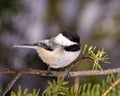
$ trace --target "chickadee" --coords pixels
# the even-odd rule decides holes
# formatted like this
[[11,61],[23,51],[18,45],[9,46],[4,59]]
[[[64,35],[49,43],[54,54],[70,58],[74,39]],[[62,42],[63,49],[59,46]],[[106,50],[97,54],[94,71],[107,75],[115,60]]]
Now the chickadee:
[[44,62],[47,64],[48,64],[49,68],[48,66],[48,71],[50,71],[50,68],[56,68],[54,69],[61,68],[65,67],[70,64],[79,56],[80,52],[80,39],[78,35],[74,32],[69,31],[65,31],[60,33],[57,36],[50,39],[43,40],[31,45],[30,44],[14,45],[13,47],[27,48],[31,48],[36,50],[37,51],[39,56],[43,61]]

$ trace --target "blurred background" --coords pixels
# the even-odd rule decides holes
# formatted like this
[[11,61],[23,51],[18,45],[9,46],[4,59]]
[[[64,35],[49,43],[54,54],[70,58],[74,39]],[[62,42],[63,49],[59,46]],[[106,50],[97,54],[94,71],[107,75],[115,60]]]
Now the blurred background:
[[[110,64],[105,64],[103,69],[108,68],[119,67],[120,57],[120,4],[120,0],[0,0],[0,68],[26,68],[45,69],[48,67],[39,59],[35,50],[25,49],[18,49],[11,47],[15,44],[20,44],[27,43],[31,44],[43,39],[48,38],[50,38],[57,35],[58,33],[69,29],[78,33],[81,38],[81,44],[83,48],[85,44],[94,45],[96,45],[98,49],[99,48],[103,48],[107,51],[109,58],[109,60]],[[42,77],[37,75],[29,75],[25,74],[27,75],[22,75],[22,76],[18,82],[14,87],[12,90],[16,90],[17,85],[21,85],[23,89],[24,88],[29,88],[30,91],[34,88],[41,88],[42,91],[46,88],[48,80],[52,80],[53,78],[46,77]],[[1,74],[0,72],[0,85],[4,88],[14,76],[14,74]],[[82,65],[83,67],[87,65]],[[95,81],[97,82],[97,78]]]

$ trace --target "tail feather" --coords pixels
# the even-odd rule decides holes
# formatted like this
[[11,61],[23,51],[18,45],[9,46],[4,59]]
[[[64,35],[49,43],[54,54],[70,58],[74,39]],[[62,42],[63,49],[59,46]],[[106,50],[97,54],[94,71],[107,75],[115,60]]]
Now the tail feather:
[[21,45],[13,45],[13,47],[22,48],[28,48],[33,49],[37,49],[37,46],[33,45],[23,44]]

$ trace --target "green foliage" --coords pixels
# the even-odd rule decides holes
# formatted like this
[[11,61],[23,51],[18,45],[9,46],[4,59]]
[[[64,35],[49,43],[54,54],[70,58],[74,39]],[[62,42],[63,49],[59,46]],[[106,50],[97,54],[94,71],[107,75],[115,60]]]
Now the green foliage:
[[65,81],[64,81],[60,78],[58,78],[57,81],[53,80],[53,82],[48,82],[48,86],[46,90],[43,92],[42,96],[53,96],[57,94],[61,94],[62,96],[66,96],[66,92],[68,91],[68,88],[64,86],[69,83]]
[[[120,79],[120,74],[117,75],[117,76],[113,74],[110,75],[109,74],[105,80],[103,79],[101,83],[96,84],[92,85],[91,83],[86,83],[82,85],[81,84],[76,92],[76,90],[74,85],[70,87],[66,86],[66,85],[69,83],[63,80],[59,80],[61,79],[59,77],[56,82],[54,79],[53,82],[49,82],[49,84],[48,88],[44,91],[42,96],[59,96],[61,94],[63,96],[102,96],[103,93],[110,87],[113,82],[115,82],[119,77]],[[120,86],[117,85],[114,89],[113,87],[112,89],[108,94],[107,96],[119,96],[120,94]],[[59,89],[58,87],[59,85]]]
[[80,94],[80,88],[77,90],[76,91],[75,86],[72,86],[68,88],[68,91],[67,91],[65,96],[79,96]]
[[[86,44],[82,50],[80,57],[82,58],[78,58],[75,62],[74,66],[72,67],[71,71],[74,71],[87,70],[85,69],[89,70],[87,69],[91,70],[91,69],[95,70],[99,69],[102,70],[102,69],[101,65],[107,63],[108,64],[109,63],[108,60],[107,52],[104,52],[106,51],[102,48],[103,49],[97,49],[96,46],[89,46]],[[69,67],[72,65],[67,66]]]
[[[102,95],[111,85],[113,83],[120,78],[120,73],[116,75],[114,74],[108,75],[106,78],[106,79],[101,80],[101,82],[96,84],[86,83],[79,86],[77,90],[75,87],[75,85],[71,86],[67,86],[68,82],[67,82],[61,78],[59,78],[55,81],[54,79],[51,83],[49,80],[48,84],[49,84],[47,88],[44,91],[42,95],[43,96],[60,96],[58,95],[63,96],[102,96]],[[32,93],[29,93],[27,88],[22,91],[21,87],[19,86],[18,85],[18,90],[19,91],[15,92],[12,91],[10,96],[40,96],[40,89],[36,90],[35,88]],[[120,87],[118,83],[117,86],[113,87],[111,91],[106,95],[108,96],[119,96],[120,94]]]
[[[120,79],[120,74],[117,75],[117,76],[113,74],[110,75],[109,74],[105,80],[101,80],[103,81],[99,84],[90,85],[92,84],[88,83],[90,84],[84,84],[80,86],[80,90],[81,88],[80,92],[80,96],[102,96],[103,93],[110,87],[113,82],[115,82],[119,77]],[[120,95],[120,89],[119,91],[120,87],[120,86],[115,86],[117,87],[113,88],[112,89],[108,94],[107,96],[115,96]]]
[[93,69],[95,70],[99,69],[102,70],[102,68],[100,64],[103,63],[110,63],[106,61],[108,60],[107,54],[102,47],[102,49],[96,49],[96,46],[89,46],[86,44],[84,48],[82,53],[82,57],[86,57],[92,59],[93,61]]
[[28,92],[28,88],[24,89],[23,93],[22,90],[20,86],[18,86],[18,92],[16,93],[12,91],[10,96],[39,96],[40,90],[41,89],[35,90],[37,89],[33,89],[33,92],[31,93]]

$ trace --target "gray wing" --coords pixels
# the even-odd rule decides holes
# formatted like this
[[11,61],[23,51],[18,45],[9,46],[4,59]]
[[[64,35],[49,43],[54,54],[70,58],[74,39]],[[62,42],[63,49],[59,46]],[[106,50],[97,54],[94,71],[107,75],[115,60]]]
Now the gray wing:
[[53,46],[51,46],[52,44],[53,43],[49,41],[51,40],[42,40],[44,41],[40,41],[32,45],[35,45],[43,48],[50,51],[53,51],[54,47],[53,49]]

